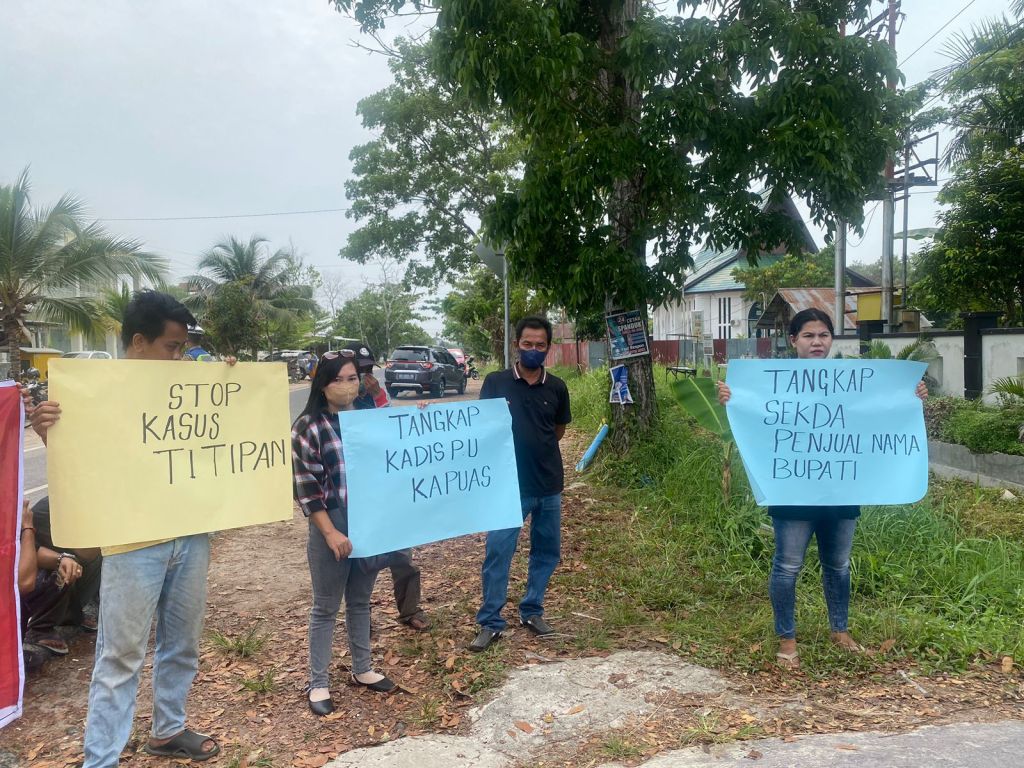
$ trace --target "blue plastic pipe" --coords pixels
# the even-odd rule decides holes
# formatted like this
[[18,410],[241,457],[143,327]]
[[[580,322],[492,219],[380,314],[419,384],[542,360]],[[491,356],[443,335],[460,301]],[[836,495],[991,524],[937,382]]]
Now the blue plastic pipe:
[[606,423],[602,423],[601,427],[598,432],[593,441],[581,459],[574,468],[578,472],[582,472],[591,462],[594,458],[602,442],[608,434],[609,428]]

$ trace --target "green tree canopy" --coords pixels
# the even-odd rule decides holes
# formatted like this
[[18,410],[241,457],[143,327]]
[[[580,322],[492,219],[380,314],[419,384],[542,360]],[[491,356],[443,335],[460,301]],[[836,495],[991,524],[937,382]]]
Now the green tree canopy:
[[111,289],[123,278],[137,278],[159,283],[165,274],[166,260],[142,250],[140,243],[108,234],[97,222],[86,223],[84,203],[74,196],[65,194],[51,207],[36,208],[31,203],[29,175],[27,168],[12,185],[0,185],[0,323],[7,340],[11,372],[20,369],[20,348],[30,337],[25,321],[30,312],[79,332],[88,333],[102,328],[102,313],[94,296],[82,296],[83,291],[96,294]]
[[254,235],[247,241],[231,237],[214,245],[198,262],[198,273],[187,278],[192,294],[184,301],[196,314],[201,323],[205,322],[212,303],[219,292],[230,285],[231,296],[225,301],[230,305],[234,303],[236,293],[240,290],[248,291],[251,321],[268,350],[272,350],[282,342],[295,342],[297,322],[310,319],[318,308],[313,296],[313,288],[301,280],[310,278],[310,274],[292,252],[280,249],[271,253],[267,239]]
[[252,290],[248,280],[226,282],[221,284],[206,304],[203,318],[204,330],[209,338],[210,347],[221,354],[239,356],[245,355],[255,360],[263,339],[260,332],[263,326],[258,307],[252,300]]
[[333,334],[345,337],[358,339],[366,343],[379,358],[390,355],[396,346],[407,344],[423,345],[432,343],[431,336],[417,323],[422,319],[415,309],[416,297],[399,284],[384,283],[366,288],[357,296],[345,302],[337,314]]
[[1001,310],[1006,325],[1024,325],[1024,149],[1013,148],[1005,151],[986,150],[965,160],[956,170],[954,178],[940,193],[939,200],[951,207],[940,214],[941,228],[932,244],[915,255],[915,274],[919,277],[913,287],[914,300],[925,312],[948,315],[967,310]]
[[[522,181],[485,211],[483,228],[489,240],[506,243],[513,274],[552,291],[554,299],[574,317],[615,306],[639,308],[678,297],[692,244],[703,241],[717,247],[737,245],[754,254],[797,239],[791,219],[769,208],[750,190],[765,185],[775,200],[792,193],[808,201],[813,222],[830,229],[838,216],[859,224],[865,197],[879,189],[887,152],[896,147],[911,99],[887,88],[887,79],[898,77],[894,55],[883,42],[840,33],[843,22],[867,18],[869,0],[824,0],[810,4],[728,0],[713,3],[709,14],[696,2],[681,2],[674,13],[649,0],[530,2],[521,1],[439,0],[434,68],[483,109],[501,108],[525,146]],[[612,411],[617,441],[623,446],[654,423],[654,380],[649,357],[627,361],[636,408]],[[403,4],[396,0],[333,0],[370,28]]]
[[815,254],[787,254],[773,263],[755,266],[738,267],[732,271],[733,277],[745,285],[744,297],[750,301],[761,301],[763,305],[771,300],[780,288],[811,287],[829,287],[834,285],[834,272],[835,262],[834,247],[830,245]]
[[[491,270],[479,265],[467,275],[457,280],[450,291],[438,304],[444,319],[444,336],[460,343],[464,350],[478,358],[492,358],[501,362],[503,358],[504,289],[502,281]],[[513,325],[521,317],[533,314],[543,315],[547,308],[546,302],[537,292],[528,290],[522,283],[513,282],[510,286],[510,321]]]
[[1016,24],[1005,16],[984,21],[967,32],[955,34],[943,49],[950,62],[937,73],[939,92],[951,104],[940,116],[956,132],[945,153],[946,164],[954,164],[986,150],[1000,151],[1024,145],[1024,51],[1024,0],[1016,0],[1011,7],[1017,18]]
[[478,221],[498,194],[512,190],[521,156],[519,145],[494,111],[479,109],[455,88],[432,74],[429,47],[400,40],[389,63],[395,81],[391,86],[360,101],[357,108],[364,127],[376,133],[376,139],[351,150],[352,178],[346,182],[346,193],[352,204],[347,215],[361,223],[341,251],[341,257],[362,263],[382,259],[408,263],[407,277],[413,284],[433,285],[451,273],[462,274],[474,263],[473,249]]

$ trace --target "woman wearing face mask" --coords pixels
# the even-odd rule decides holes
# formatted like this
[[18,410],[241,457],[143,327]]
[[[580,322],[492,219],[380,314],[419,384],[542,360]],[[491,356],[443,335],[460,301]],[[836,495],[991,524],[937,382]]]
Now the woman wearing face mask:
[[[848,630],[848,617],[850,594],[850,558],[856,521],[860,514],[860,506],[777,506],[768,508],[775,535],[775,550],[769,581],[769,592],[779,644],[777,659],[780,664],[792,668],[799,668],[795,619],[796,584],[811,537],[816,536],[822,570],[822,582],[833,642],[841,648],[851,652],[860,652],[864,650],[851,636]],[[819,309],[811,308],[796,313],[789,326],[789,340],[800,360],[826,360],[830,354],[834,332],[831,316]],[[731,398],[730,387],[723,382],[718,382],[719,402],[724,406]],[[929,392],[923,382],[918,382],[916,395],[924,400]]]
[[329,689],[328,670],[331,661],[334,628],[342,596],[346,604],[346,625],[352,661],[352,676],[355,683],[379,692],[390,692],[396,687],[392,681],[372,669],[370,647],[370,600],[377,572],[351,557],[352,545],[347,536],[347,494],[339,415],[340,411],[351,410],[359,391],[359,377],[352,350],[325,353],[316,369],[305,409],[293,425],[292,434],[295,497],[310,523],[307,553],[313,588],[313,600],[309,628],[310,662],[309,707],[318,716],[330,714],[334,708]]

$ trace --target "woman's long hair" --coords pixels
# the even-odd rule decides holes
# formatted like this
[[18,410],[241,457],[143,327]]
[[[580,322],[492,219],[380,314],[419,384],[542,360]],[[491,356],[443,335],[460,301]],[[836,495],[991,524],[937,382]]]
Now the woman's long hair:
[[326,409],[327,405],[323,392],[326,387],[339,375],[342,368],[346,365],[351,365],[358,372],[354,359],[339,356],[327,359],[321,358],[316,367],[311,383],[309,396],[306,404],[300,416],[308,416],[315,420]]

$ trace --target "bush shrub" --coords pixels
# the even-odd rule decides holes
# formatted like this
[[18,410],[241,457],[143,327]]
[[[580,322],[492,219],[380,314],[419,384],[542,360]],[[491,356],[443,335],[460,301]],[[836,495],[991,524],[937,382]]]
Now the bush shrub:
[[1024,420],[1024,408],[991,408],[971,404],[971,406],[955,408],[946,421],[943,433],[945,440],[963,445],[975,453],[1002,453],[1024,455],[1024,445],[1018,441],[1019,427]]

